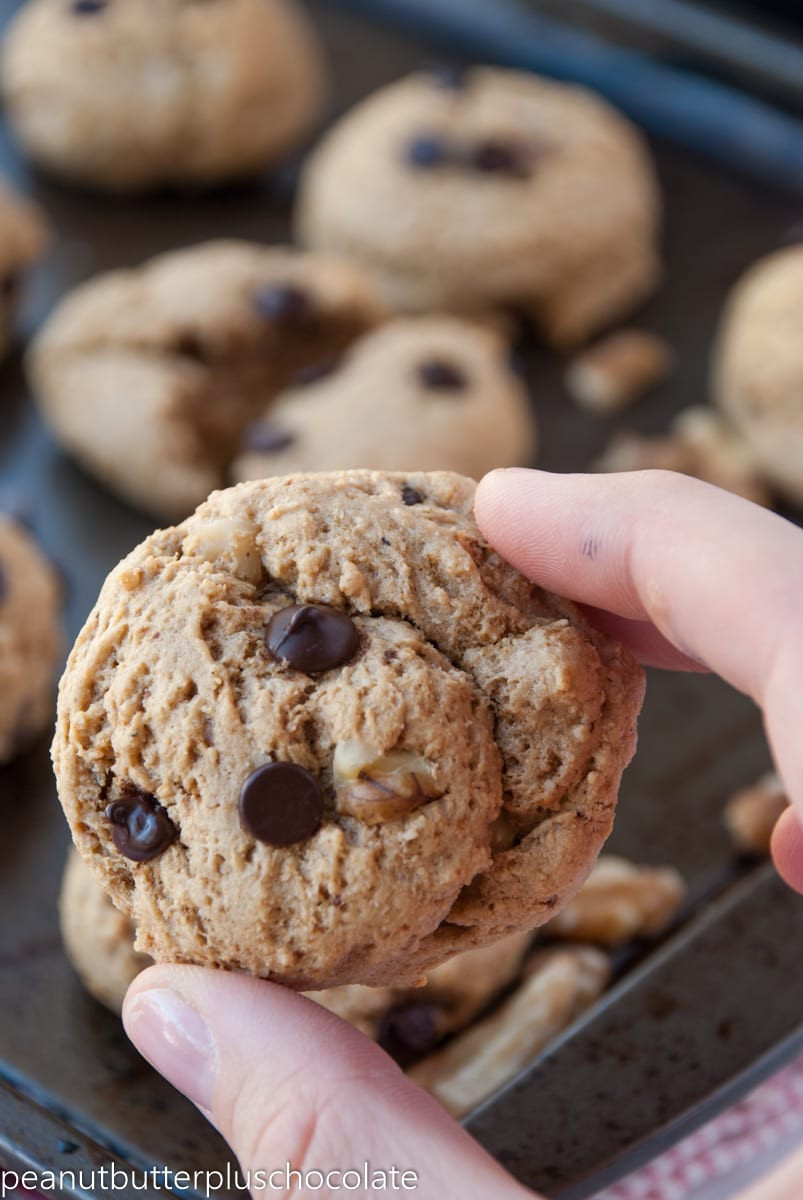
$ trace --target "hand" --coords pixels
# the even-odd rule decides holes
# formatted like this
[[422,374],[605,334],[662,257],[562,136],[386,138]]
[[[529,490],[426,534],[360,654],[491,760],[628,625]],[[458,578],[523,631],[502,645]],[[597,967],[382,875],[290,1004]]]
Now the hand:
[[[490,474],[478,489],[475,512],[485,534],[503,555],[539,584],[585,603],[597,623],[626,642],[644,662],[681,669],[714,670],[762,705],[776,760],[794,804],[803,812],[803,534],[790,524],[746,502],[684,477],[655,472],[610,476],[558,476],[513,469]],[[318,1191],[280,1188],[286,1162],[297,1170],[339,1171],[372,1169],[416,1172],[417,1188],[405,1189],[419,1200],[487,1200],[533,1200],[432,1100],[411,1084],[377,1046],[310,1001],[264,981],[189,967],[156,966],[140,975],[129,991],[123,1013],[127,1032],[144,1056],[209,1117],[234,1149],[244,1171],[279,1172],[262,1196],[369,1196],[362,1187],[349,1193],[340,1177]],[[777,827],[772,847],[777,867],[791,884],[803,891],[803,832],[791,810]]]

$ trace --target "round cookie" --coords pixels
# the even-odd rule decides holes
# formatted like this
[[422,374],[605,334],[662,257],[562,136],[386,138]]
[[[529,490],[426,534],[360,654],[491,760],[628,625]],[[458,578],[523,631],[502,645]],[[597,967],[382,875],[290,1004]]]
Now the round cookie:
[[413,982],[450,955],[541,924],[580,887],[610,829],[621,772],[633,752],[644,675],[623,648],[591,628],[574,606],[537,588],[498,558],[483,540],[472,517],[474,482],[447,474],[354,472],[269,478],[216,493],[183,525],[153,534],[112,572],[71,654],[62,682],[53,754],[59,793],[78,849],[117,905],[135,918],[138,949],[156,958],[243,970],[305,989],[338,985]]
[[292,0],[140,0],[28,0],[7,31],[0,65],[6,114],[22,146],[43,168],[72,181],[118,192],[170,185],[207,185],[233,177],[255,173],[289,153],[309,132],[321,110],[325,71],[314,31]]
[[534,457],[536,436],[525,387],[511,367],[505,342],[494,332],[449,316],[397,319],[362,337],[339,363],[324,364],[310,383],[291,389],[270,406],[263,421],[247,431],[243,452],[232,466],[232,478],[238,481],[300,471],[323,471],[354,468],[390,470],[422,470],[447,469],[478,478],[494,467],[527,464]]
[[28,200],[15,193],[7,184],[0,181],[0,358],[6,352],[12,333],[20,291],[21,276],[41,255],[47,239],[47,229],[45,221],[37,207]]
[[402,310],[445,310],[480,313],[514,307],[528,314],[551,344],[566,347],[625,314],[653,290],[660,272],[657,245],[660,203],[654,172],[642,137],[626,119],[592,93],[522,73],[490,68],[472,68],[461,74],[420,73],[392,84],[363,101],[327,135],[304,169],[296,217],[297,234],[308,246],[346,253],[375,270],[391,303]]
[[[432,970],[423,988],[345,986],[307,993],[308,997],[358,1028],[402,1060],[418,1056],[435,1046],[444,1036],[464,1027],[516,978],[532,938],[520,932],[482,949],[465,952]],[[125,995],[133,979],[153,961],[150,957],[134,950],[135,930],[132,920],[116,909],[73,846],[67,857],[59,901],[60,928],[67,955],[88,993],[111,1010],[120,1013]]]
[[0,762],[6,762],[22,751],[47,725],[52,717],[55,673],[62,650],[60,616],[61,586],[57,573],[24,529],[8,517],[0,515]]
[[118,910],[98,884],[75,849],[71,847],[66,861],[59,900],[59,916],[62,938],[67,956],[87,991],[104,1006],[119,1014],[128,988],[134,978],[152,962],[151,958],[134,950],[135,929],[131,919]]
[[110,272],[79,287],[61,302],[32,345],[28,358],[28,377],[45,419],[59,442],[92,474],[128,501],[165,520],[181,519],[223,482],[247,425],[261,415],[269,398],[285,387],[299,368],[338,353],[385,314],[375,291],[360,269],[335,258],[234,241],[214,241],[154,258],[139,269]]
[[746,441],[753,460],[765,478],[777,491],[796,504],[803,505],[803,342],[800,335],[800,322],[803,309],[803,243],[777,252],[756,263],[735,287],[727,301],[714,354],[713,385],[714,400]]

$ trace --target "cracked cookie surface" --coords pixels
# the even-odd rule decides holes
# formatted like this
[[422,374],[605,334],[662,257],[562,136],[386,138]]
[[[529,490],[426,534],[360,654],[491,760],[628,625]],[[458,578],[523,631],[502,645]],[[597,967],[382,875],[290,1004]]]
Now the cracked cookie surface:
[[162,255],[135,269],[110,272],[79,286],[59,304],[32,345],[28,358],[28,375],[44,417],[58,440],[83,466],[123,498],[164,520],[181,519],[225,481],[226,471],[239,446],[244,428],[261,414],[271,397],[287,386],[298,369],[340,351],[385,315],[375,290],[361,270],[337,258],[235,241],[214,241]]
[[392,305],[403,310],[441,310],[482,314],[513,308],[528,314],[551,345],[568,346],[624,315],[652,291],[660,274],[657,240],[661,204],[647,146],[634,126],[597,96],[580,88],[550,82],[526,73],[477,66],[445,80],[441,72],[420,73],[391,84],[361,102],[329,132],[305,164],[296,213],[296,229],[302,244],[347,254],[373,269]]
[[255,173],[283,156],[307,136],[320,111],[326,73],[313,28],[291,0],[161,0],[155,6],[151,0],[30,0],[13,21],[5,37],[2,56],[2,84],[7,116],[26,152],[49,171],[84,184],[119,192],[177,184],[207,185],[223,179]]
[[[263,479],[215,494],[180,526],[153,534],[112,572],[72,652],[61,686],[54,758],[59,792],[76,844],[96,877],[138,925],[138,949],[156,958],[241,969],[302,988],[412,982],[450,955],[542,923],[582,885],[611,826],[621,771],[633,753],[643,674],[622,648],[589,627],[574,606],[531,585],[484,544],[472,516],[474,482],[452,474],[353,472]],[[356,638],[330,641],[331,610],[354,626]],[[276,614],[293,609],[276,638]],[[307,809],[299,833],[297,804]]]

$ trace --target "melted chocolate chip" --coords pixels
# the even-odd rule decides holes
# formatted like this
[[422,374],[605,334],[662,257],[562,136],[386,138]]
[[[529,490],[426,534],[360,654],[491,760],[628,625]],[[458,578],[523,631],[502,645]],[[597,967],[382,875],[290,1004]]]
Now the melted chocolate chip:
[[108,0],[73,0],[72,5],[72,12],[77,15],[93,15],[102,11],[107,7]]
[[291,284],[272,284],[262,288],[254,294],[254,304],[261,316],[269,320],[288,325],[303,325],[308,323],[315,313],[315,307],[312,299],[306,290]]
[[417,372],[420,383],[426,388],[431,390],[452,392],[465,390],[467,383],[467,378],[462,370],[446,360],[438,359],[430,359],[420,364]]
[[444,166],[452,160],[452,154],[450,148],[445,140],[437,135],[420,135],[410,141],[406,148],[406,159],[413,166],[424,169],[430,169]]
[[309,674],[317,674],[342,665],[354,655],[359,644],[359,633],[351,618],[344,613],[324,605],[307,604],[290,606],[280,610],[271,617],[265,636],[266,645],[271,656],[294,669]]
[[454,63],[441,63],[435,65],[430,72],[433,83],[441,89],[458,91],[466,87],[469,68],[466,64]]
[[336,357],[330,357],[300,368],[293,375],[290,382],[292,387],[303,387],[311,385],[327,377],[336,371],[339,365],[340,359]]
[[264,422],[258,422],[246,427],[241,444],[243,449],[263,453],[274,453],[287,448],[297,441],[297,436],[291,432]]
[[437,1026],[437,1010],[434,1006],[421,1002],[412,1002],[391,1008],[382,1019],[378,1033],[377,1040],[380,1046],[403,1066],[407,1066],[433,1048],[440,1039]]
[[318,780],[302,766],[288,762],[277,762],[262,766],[252,773],[242,786],[239,801],[239,814],[242,827],[256,839],[276,847],[285,847],[312,837],[319,828],[323,814],[323,794]]
[[405,485],[402,489],[401,496],[403,503],[408,506],[416,505],[423,502],[423,497],[418,490],[409,485]]
[[530,176],[532,164],[531,159],[525,148],[519,142],[490,138],[479,143],[472,148],[468,156],[468,165],[478,172],[501,175],[522,179]]
[[177,838],[177,830],[155,797],[140,790],[130,783],[123,786],[123,798],[108,805],[104,813],[113,826],[112,835],[116,847],[126,857],[136,862],[149,861],[163,852]]

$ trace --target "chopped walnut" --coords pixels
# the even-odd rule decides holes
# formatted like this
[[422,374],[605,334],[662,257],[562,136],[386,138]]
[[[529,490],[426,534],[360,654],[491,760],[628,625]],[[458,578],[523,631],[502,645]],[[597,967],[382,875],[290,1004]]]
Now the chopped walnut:
[[723,814],[723,822],[737,850],[744,854],[765,855],[769,854],[772,831],[778,819],[788,806],[789,800],[780,778],[775,772],[769,772],[749,786],[736,792],[726,804]]
[[639,329],[626,329],[608,336],[576,357],[569,365],[565,377],[565,385],[570,395],[580,407],[597,414],[605,414],[617,412],[632,404],[666,377],[672,366],[672,351],[668,344],[657,335]]
[[654,868],[635,865],[622,858],[608,855],[601,857],[582,889],[545,927],[544,935],[554,938],[591,942],[608,947],[615,947],[633,938],[658,935],[667,928],[685,900],[686,887],[682,877],[672,867]]
[[228,571],[237,578],[252,584],[258,584],[262,577],[262,561],[255,539],[255,531],[253,527],[241,521],[229,518],[222,518],[207,523],[186,536],[182,545],[182,553],[189,557],[197,557]]
[[608,982],[611,968],[607,957],[597,949],[578,946],[540,952],[532,961],[529,976],[499,1009],[410,1070],[410,1077],[434,1096],[456,1117],[463,1116],[515,1074],[527,1066],[548,1043],[598,997]]
[[772,503],[771,495],[760,474],[747,443],[711,408],[695,407],[684,410],[676,416],[667,434],[656,437],[646,437],[631,431],[623,431],[614,436],[601,457],[594,464],[596,471],[611,472],[651,469],[672,470],[698,478],[767,507]]
[[356,818],[367,824],[375,824],[402,816],[442,794],[435,784],[433,767],[417,753],[407,750],[392,750],[384,754],[358,739],[349,739],[337,744],[334,756],[333,771],[338,811]]

